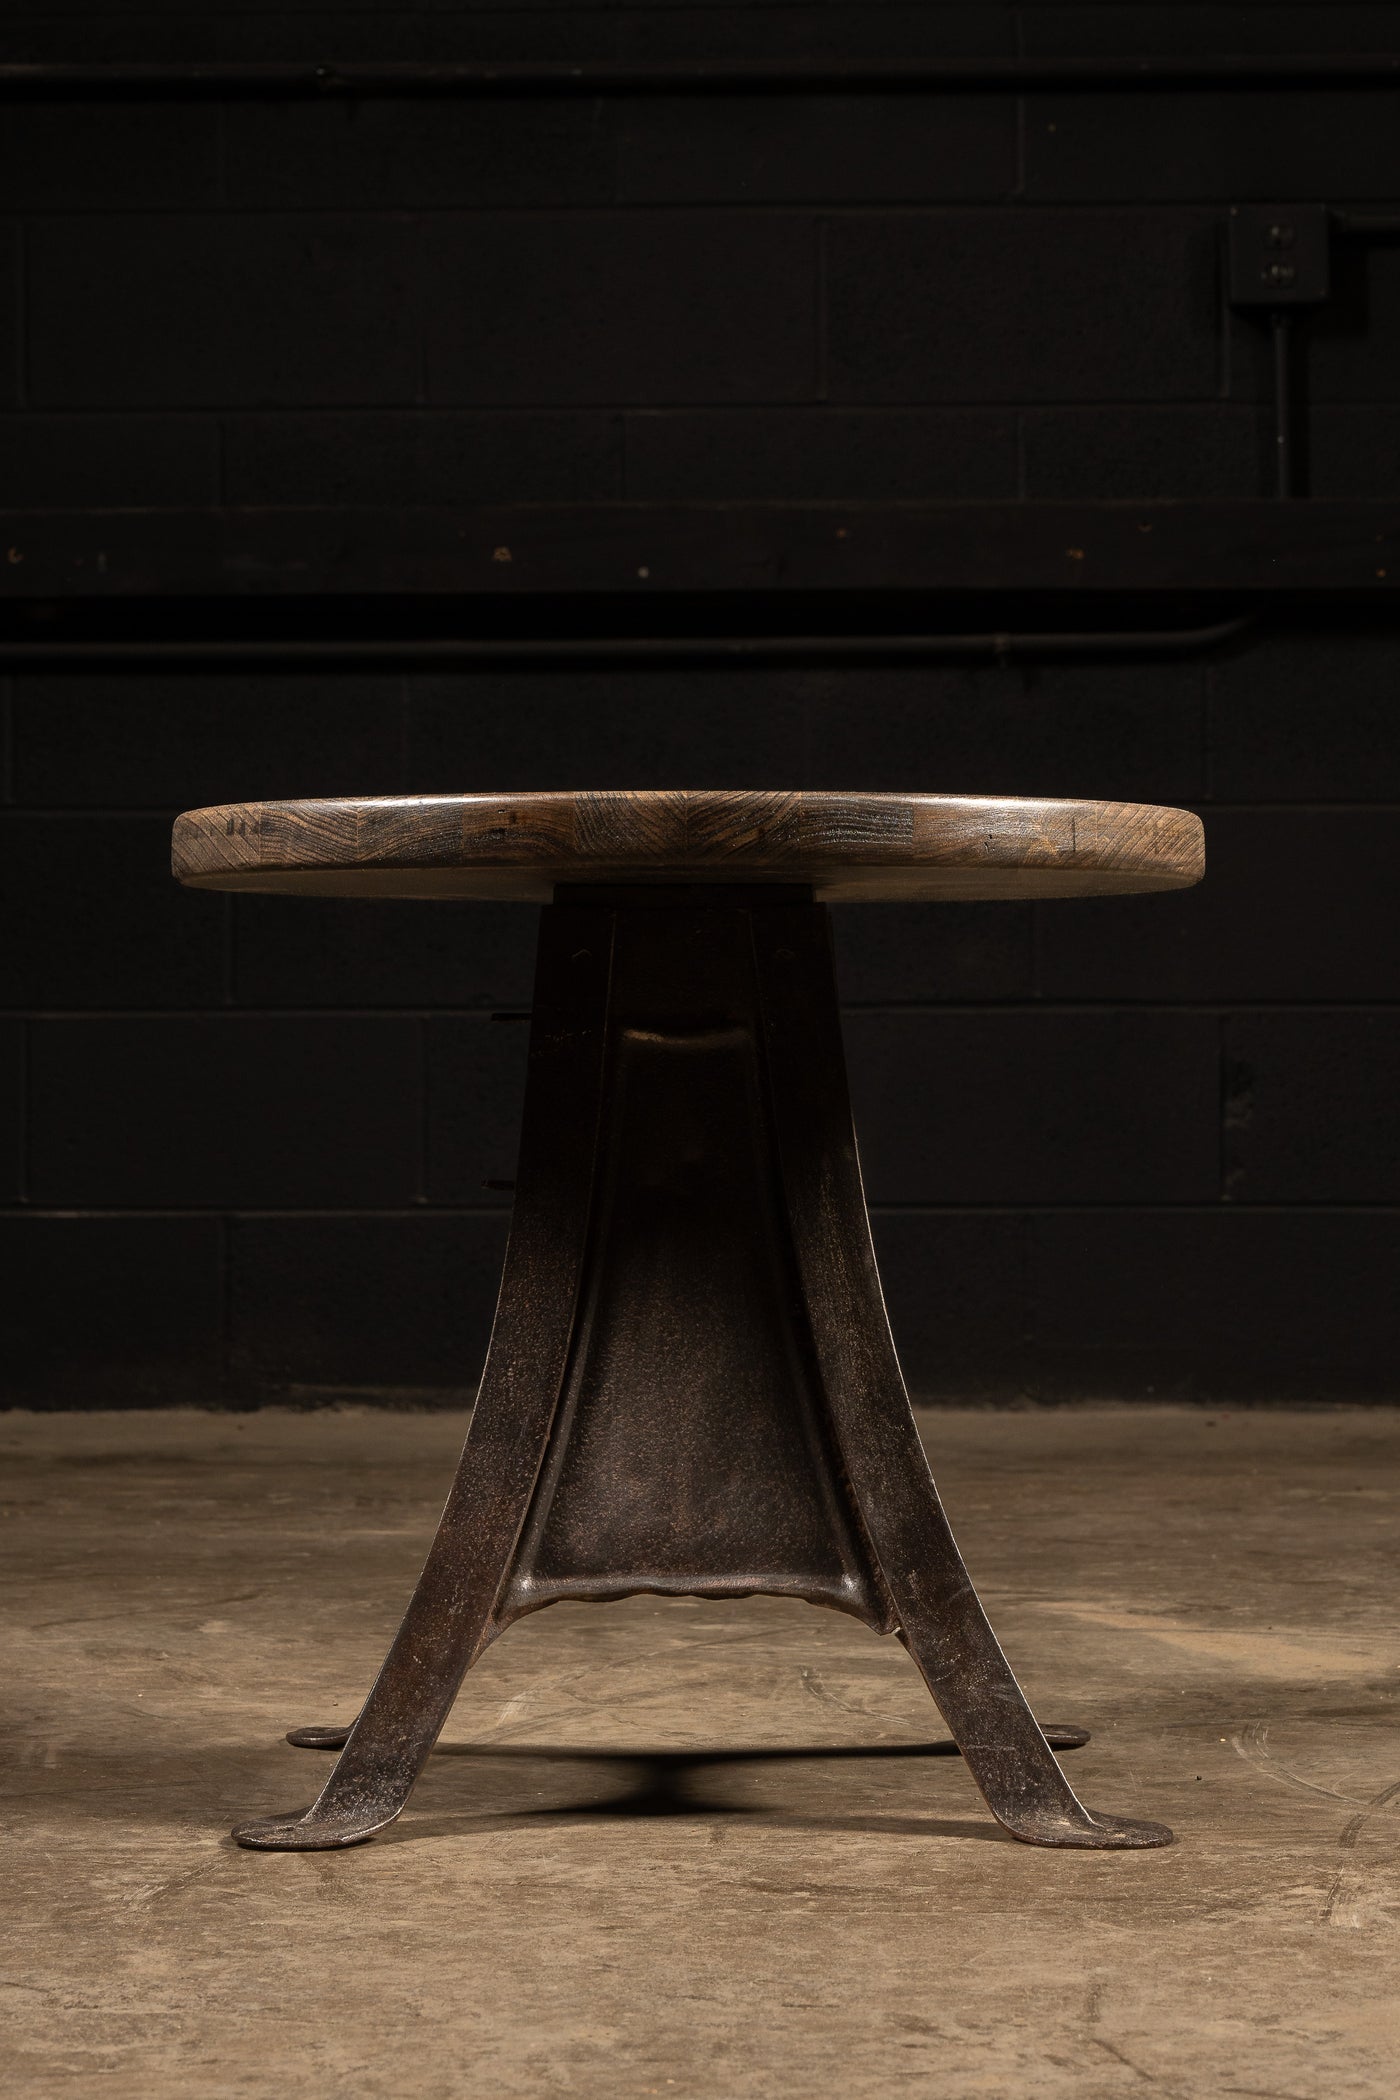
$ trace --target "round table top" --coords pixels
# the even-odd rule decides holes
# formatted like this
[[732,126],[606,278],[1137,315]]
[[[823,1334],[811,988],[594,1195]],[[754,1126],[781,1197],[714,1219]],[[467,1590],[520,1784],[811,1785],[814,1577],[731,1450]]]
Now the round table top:
[[182,883],[200,888],[329,896],[549,900],[557,884],[807,884],[821,901],[1015,899],[1126,893],[1189,887],[1204,873],[1203,831],[1197,816],[1175,808],[1093,801],[893,793],[607,790],[278,801],[217,806],[184,813],[174,825],[172,869]]

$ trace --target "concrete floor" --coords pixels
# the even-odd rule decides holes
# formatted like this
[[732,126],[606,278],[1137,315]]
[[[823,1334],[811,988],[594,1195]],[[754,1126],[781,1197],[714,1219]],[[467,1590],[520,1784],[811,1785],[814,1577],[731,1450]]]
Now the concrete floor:
[[903,1651],[836,1615],[781,1601],[560,1606],[513,1628],[476,1671],[403,1821],[371,1845],[345,1854],[251,1855],[226,1837],[234,1819],[309,1801],[328,1760],[282,1743],[286,1726],[349,1716],[390,1638],[436,1515],[461,1431],[455,1419],[365,1413],[0,1417],[6,1477],[4,1695],[9,1735],[0,1999],[7,2094],[370,2096],[1007,2096],[1007,2100],[1243,2095],[1305,2100],[1400,2093],[1400,1643],[1396,1629],[1400,1413],[1292,1414],[1098,1409],[926,1416],[935,1469],[993,1618],[1041,1716],[1095,1730],[1069,1768],[1090,1804],[1169,1820],[1180,1841],[1165,1852],[1060,1855],[1015,1844],[990,1821],[960,1762],[916,1754],[944,1731]]

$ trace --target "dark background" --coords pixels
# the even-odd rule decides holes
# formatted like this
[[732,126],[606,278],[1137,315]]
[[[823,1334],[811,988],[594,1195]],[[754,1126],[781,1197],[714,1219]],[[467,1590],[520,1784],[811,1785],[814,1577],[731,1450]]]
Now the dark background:
[[[855,1105],[893,1322],[912,1386],[929,1397],[1394,1397],[1400,1271],[1400,646],[1387,585],[1400,494],[1400,242],[1334,242],[1332,295],[1300,340],[1300,493],[1279,527],[1265,316],[1231,314],[1222,262],[1231,203],[1279,199],[1400,210],[1400,92],[1335,83],[1170,90],[958,85],[900,96],[15,100],[0,108],[0,506],[13,637],[1258,624],[1216,650],[1165,658],[1031,655],[1014,661],[214,668],[206,663],[11,659],[3,686],[0,1272],[5,1399],[46,1406],[460,1396],[485,1347],[509,1197],[526,1030],[490,1018],[528,1003],[535,913],[521,908],[370,906],[183,895],[168,880],[168,824],[180,807],[242,798],[491,787],[804,786],[1085,795],[1189,804],[1205,817],[1210,875],[1180,897],[1063,905],[845,908],[837,919]],[[0,60],[778,58],[1364,52],[1400,48],[1395,6],[4,8]],[[802,570],[803,519],[876,518],[865,506],[942,506],[939,546],[903,552],[858,598]],[[693,532],[725,540],[727,515],[687,505],[783,505],[744,513],[764,547],[751,583],[718,577]],[[915,529],[885,508],[861,545]],[[627,590],[598,585],[599,563],[627,565]]]

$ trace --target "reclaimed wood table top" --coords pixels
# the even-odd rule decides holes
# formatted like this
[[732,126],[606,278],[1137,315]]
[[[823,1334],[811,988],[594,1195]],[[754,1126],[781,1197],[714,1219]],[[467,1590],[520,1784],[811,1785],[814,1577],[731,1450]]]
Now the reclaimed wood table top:
[[557,884],[775,884],[808,886],[819,901],[1019,899],[1132,893],[1187,887],[1204,872],[1203,830],[1197,816],[1176,808],[1086,800],[873,792],[694,790],[600,790],[315,799],[230,804],[185,812],[174,825],[172,868],[181,883],[198,888],[327,896],[487,899],[548,902]]

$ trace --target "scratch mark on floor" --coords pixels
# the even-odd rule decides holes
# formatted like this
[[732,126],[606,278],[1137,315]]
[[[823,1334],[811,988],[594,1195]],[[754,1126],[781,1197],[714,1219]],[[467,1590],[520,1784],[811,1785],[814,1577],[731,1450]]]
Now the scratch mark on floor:
[[[1377,1812],[1374,1801],[1344,1793],[1307,1780],[1277,1759],[1268,1746],[1269,1724],[1255,1720],[1230,1738],[1232,1746],[1241,1758],[1278,1782],[1363,1810],[1368,1815]],[[1388,1789],[1385,1795],[1386,1803],[1392,1796]]]
[[[1338,1837],[1338,1847],[1343,1853],[1356,1850],[1365,1827],[1375,1814],[1384,1810],[1400,1793],[1400,1779],[1377,1791],[1365,1811],[1349,1818]],[[1327,1894],[1319,1921],[1324,1924],[1344,1922],[1354,1927],[1360,1922],[1353,1916],[1343,1921],[1338,1914],[1343,1890],[1348,1881],[1349,1869],[1345,1860],[1339,1867]]]

